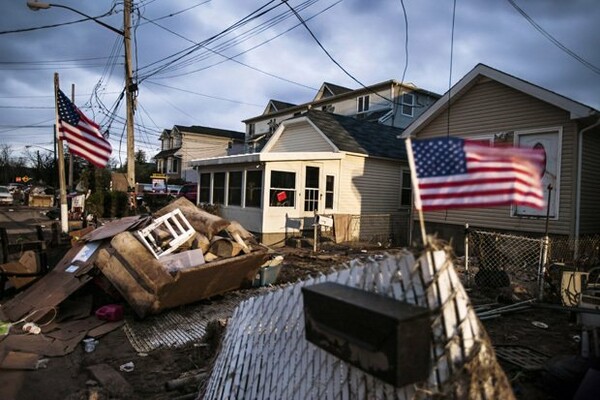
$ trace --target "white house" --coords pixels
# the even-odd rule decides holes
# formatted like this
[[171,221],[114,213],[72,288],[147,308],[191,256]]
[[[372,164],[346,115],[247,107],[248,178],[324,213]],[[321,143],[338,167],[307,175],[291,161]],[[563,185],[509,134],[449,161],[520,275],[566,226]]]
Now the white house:
[[198,202],[220,204],[223,217],[240,222],[245,228],[259,235],[262,242],[272,246],[282,242],[286,237],[312,228],[315,213],[331,215],[338,221],[337,231],[343,230],[339,222],[349,215],[384,215],[385,224],[361,224],[351,235],[363,235],[365,230],[377,232],[400,229],[406,232],[408,227],[410,204],[410,188],[401,188],[401,177],[406,161],[404,141],[397,138],[401,129],[312,109],[282,122],[259,152],[192,160],[190,164],[198,171]]
[[161,151],[153,157],[157,163],[157,172],[166,174],[169,179],[181,179],[187,182],[196,182],[197,175],[189,165],[189,161],[197,158],[214,157],[243,152],[244,133],[233,131],[200,126],[188,126],[174,125],[172,129],[165,129],[160,136],[161,146]]

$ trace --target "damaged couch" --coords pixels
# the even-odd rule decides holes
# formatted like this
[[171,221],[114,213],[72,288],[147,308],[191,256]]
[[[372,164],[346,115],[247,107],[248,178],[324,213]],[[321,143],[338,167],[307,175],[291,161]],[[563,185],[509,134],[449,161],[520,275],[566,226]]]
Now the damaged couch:
[[[115,286],[139,317],[157,313],[166,309],[194,302],[246,286],[250,286],[260,267],[271,257],[272,251],[267,247],[256,242],[251,234],[235,222],[231,222],[201,210],[185,198],[179,198],[154,214],[154,220],[146,227],[135,231],[127,230],[116,234],[110,241],[110,245],[99,250],[95,263],[105,277]],[[93,231],[88,240],[94,238]]]

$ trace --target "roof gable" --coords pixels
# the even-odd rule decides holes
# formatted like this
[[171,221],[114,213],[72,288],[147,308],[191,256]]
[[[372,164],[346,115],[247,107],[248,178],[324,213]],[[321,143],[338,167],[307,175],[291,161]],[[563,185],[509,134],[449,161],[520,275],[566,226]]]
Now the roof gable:
[[485,78],[493,80],[542,101],[564,110],[568,112],[571,119],[579,119],[588,117],[599,111],[551,91],[483,64],[478,64],[426,111],[408,126],[402,136],[406,137],[414,135],[443,112],[448,109],[448,105],[453,103],[466,94],[480,79]]
[[267,105],[263,113],[263,115],[271,114],[280,111],[296,106],[295,104],[290,103],[271,99]]
[[312,102],[316,101],[335,96],[346,93],[352,92],[354,90],[348,88],[333,84],[332,83],[324,82]]

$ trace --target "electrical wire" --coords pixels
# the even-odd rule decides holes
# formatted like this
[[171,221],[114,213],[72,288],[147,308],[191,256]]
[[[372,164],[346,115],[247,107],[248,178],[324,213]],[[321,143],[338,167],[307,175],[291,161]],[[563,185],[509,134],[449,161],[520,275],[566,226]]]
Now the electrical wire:
[[[295,85],[312,90],[317,90],[317,89],[274,74],[267,72],[256,67],[254,67],[235,59],[234,57],[230,57],[220,52],[206,46],[202,46],[207,50],[224,58],[246,67],[260,73]],[[160,28],[170,33],[194,44],[199,44],[161,25],[160,25],[153,21],[148,21]]]
[[577,54],[559,41],[555,38],[538,24],[522,9],[516,4],[514,0],[507,0],[510,5],[520,14],[540,33],[545,37],[552,43],[557,47],[583,65],[589,69],[597,74],[600,74],[600,67],[593,64]]

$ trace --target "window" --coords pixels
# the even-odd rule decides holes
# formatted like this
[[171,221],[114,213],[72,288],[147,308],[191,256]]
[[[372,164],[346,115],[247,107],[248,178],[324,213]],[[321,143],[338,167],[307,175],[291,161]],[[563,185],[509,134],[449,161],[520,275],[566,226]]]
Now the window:
[[369,95],[365,95],[367,96],[362,96],[357,98],[357,112],[362,113],[360,112],[365,112],[369,110]]
[[214,173],[213,180],[213,193],[212,204],[224,204],[225,198],[225,172]]
[[270,202],[270,206],[275,207],[294,207],[295,203],[295,194],[296,180],[295,182],[296,175],[294,172],[272,171],[271,175]]
[[176,158],[174,158],[173,157],[172,162],[171,172],[176,173],[178,172],[178,161],[180,161]]
[[330,175],[327,175],[326,178],[325,200],[325,208],[328,209],[332,209],[334,205],[334,176]]
[[401,175],[401,186],[400,207],[411,207],[412,203],[412,195],[411,174],[409,169],[403,169]]
[[414,94],[410,93],[406,93],[402,95],[402,109],[401,111],[402,115],[411,116],[412,118],[413,114],[414,104],[415,98]]
[[246,190],[245,207],[261,207],[262,189],[262,179],[263,171],[247,171],[246,176]]
[[209,203],[210,201],[210,192],[211,174],[209,173],[204,173],[200,174],[200,196],[199,201],[202,203]]
[[242,188],[242,172],[240,171],[229,172],[228,193],[228,205],[232,205],[241,206]]
[[249,125],[248,123],[248,136],[250,137],[254,136],[255,132],[255,125],[254,123],[250,123]]

